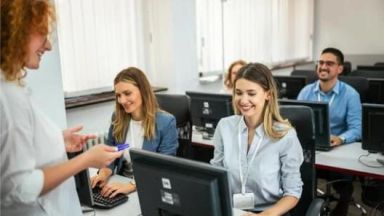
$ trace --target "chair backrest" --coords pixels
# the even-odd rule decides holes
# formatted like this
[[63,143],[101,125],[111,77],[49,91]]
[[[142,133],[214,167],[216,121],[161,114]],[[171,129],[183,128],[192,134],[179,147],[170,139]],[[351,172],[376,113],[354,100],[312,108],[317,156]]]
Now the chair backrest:
[[291,72],[291,76],[306,76],[307,78],[307,84],[311,83],[317,80],[318,78],[317,73],[316,75],[316,71],[312,70],[294,70]]
[[344,61],[343,68],[343,70],[341,74],[342,75],[346,76],[347,75],[351,72],[352,67],[351,62],[347,61]]
[[298,138],[302,146],[303,151],[304,155],[304,161],[302,165],[300,170],[303,183],[303,191],[300,199],[298,204],[294,209],[290,211],[291,215],[298,216],[306,215],[305,214],[315,196],[316,188],[315,154],[314,121],[314,115],[312,109],[306,106],[292,105],[281,105],[280,108],[281,115],[285,118],[287,118],[296,130]]
[[156,94],[157,100],[161,109],[172,114],[176,119],[176,123],[178,131],[178,135],[179,147],[177,151],[177,156],[188,158],[192,158],[192,149],[191,145],[192,133],[192,123],[190,109],[190,100],[187,95],[169,94]]
[[364,77],[352,76],[339,76],[339,80],[340,80],[350,85],[351,86],[359,93],[360,97],[362,103],[366,103],[369,102],[368,94],[369,90],[369,83],[368,79]]

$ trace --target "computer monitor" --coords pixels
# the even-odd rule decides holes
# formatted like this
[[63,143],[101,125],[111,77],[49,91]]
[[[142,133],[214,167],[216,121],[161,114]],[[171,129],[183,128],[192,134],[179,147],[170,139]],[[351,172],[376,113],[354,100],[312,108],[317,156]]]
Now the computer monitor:
[[380,152],[384,154],[384,139],[382,127],[384,122],[384,104],[362,104],[362,148],[371,152]]
[[331,149],[330,142],[330,134],[329,111],[328,102],[308,101],[295,100],[283,99],[279,99],[279,104],[282,105],[298,105],[307,106],[311,108],[313,110],[314,116],[315,141],[315,145],[317,150],[329,150]]
[[307,81],[307,77],[305,76],[273,76],[276,82],[278,88],[279,94],[279,98],[281,98],[296,99],[302,88],[306,85]]
[[[92,190],[90,182],[89,173],[88,169],[86,169],[81,171],[74,176],[76,185],[76,188],[80,202],[83,205],[90,206],[88,207],[94,206],[94,200],[92,194]],[[84,151],[78,151],[80,152],[71,153],[67,153],[68,159],[70,159],[82,153]]]
[[357,70],[373,71],[383,71],[384,73],[384,66],[379,66],[363,65],[357,65]]
[[133,164],[133,171],[136,183],[142,216],[227,216],[232,216],[232,203],[229,186],[227,171],[223,168],[217,167],[204,163],[189,160],[172,156],[164,155],[139,149],[131,148],[130,154]]
[[192,124],[198,127],[204,128],[208,133],[212,135],[220,119],[234,114],[232,103],[232,95],[226,94],[213,93],[197,92],[187,91],[186,93],[190,98]]
[[368,99],[369,103],[384,104],[384,78],[380,79],[381,78],[368,78],[369,87],[368,92]]

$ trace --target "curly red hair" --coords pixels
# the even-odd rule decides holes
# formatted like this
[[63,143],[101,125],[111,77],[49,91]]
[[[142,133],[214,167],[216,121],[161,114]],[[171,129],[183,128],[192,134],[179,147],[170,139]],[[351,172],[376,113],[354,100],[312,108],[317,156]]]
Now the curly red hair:
[[21,78],[27,51],[27,49],[31,33],[39,33],[44,35],[48,35],[50,30],[50,26],[55,20],[55,11],[49,0],[1,0],[1,9],[0,7],[1,15],[1,61],[0,66],[6,80],[13,81]]
[[247,64],[245,61],[240,59],[241,60],[234,61],[229,67],[225,77],[224,82],[225,86],[229,89],[232,89],[234,87],[234,83],[232,83],[231,78],[232,80],[232,76],[231,72],[234,66],[239,65],[243,66]]

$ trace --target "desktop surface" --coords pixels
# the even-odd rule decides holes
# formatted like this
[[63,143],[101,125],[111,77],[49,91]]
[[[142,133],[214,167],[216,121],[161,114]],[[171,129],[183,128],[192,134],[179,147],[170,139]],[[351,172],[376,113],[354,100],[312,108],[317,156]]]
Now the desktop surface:
[[[384,166],[376,160],[378,159],[384,159],[384,155],[376,153],[377,154],[368,154],[368,151],[362,149],[362,145],[360,142],[356,142],[336,147],[329,151],[328,152],[316,151],[316,168],[330,170],[342,173],[350,174],[360,176],[365,176],[384,180]],[[365,155],[369,155],[365,157]]]

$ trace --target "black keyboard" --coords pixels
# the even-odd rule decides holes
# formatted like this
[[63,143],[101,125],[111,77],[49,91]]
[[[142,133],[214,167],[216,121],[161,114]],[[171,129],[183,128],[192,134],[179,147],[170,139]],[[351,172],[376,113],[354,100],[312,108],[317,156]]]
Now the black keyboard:
[[104,209],[112,208],[116,206],[124,203],[128,200],[128,196],[127,196],[123,194],[118,194],[114,197],[113,198],[107,197],[103,197],[100,193],[101,189],[97,187],[96,187],[92,189],[94,202],[94,206],[100,208],[106,208]]

